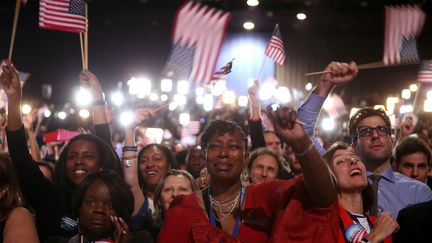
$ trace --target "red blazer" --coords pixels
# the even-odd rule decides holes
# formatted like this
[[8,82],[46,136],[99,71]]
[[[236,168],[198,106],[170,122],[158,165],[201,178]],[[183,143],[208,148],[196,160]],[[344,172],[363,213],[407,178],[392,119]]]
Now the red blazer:
[[303,183],[303,176],[286,181],[275,181],[248,186],[247,193],[241,215],[242,222],[239,228],[238,237],[236,238],[211,225],[204,207],[203,202],[199,193],[175,198],[165,216],[165,220],[157,242],[177,242],[182,243],[195,242],[248,242],[336,242],[339,224],[337,210],[338,208],[336,202],[326,208],[318,208],[314,206],[312,200],[309,196]]

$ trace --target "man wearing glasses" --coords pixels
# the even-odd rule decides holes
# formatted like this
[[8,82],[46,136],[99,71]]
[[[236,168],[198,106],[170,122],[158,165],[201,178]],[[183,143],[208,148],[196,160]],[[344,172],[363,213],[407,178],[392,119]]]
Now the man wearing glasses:
[[377,214],[382,211],[390,211],[395,220],[400,210],[410,205],[432,200],[432,192],[426,184],[411,179],[393,171],[391,166],[390,159],[393,148],[393,141],[391,137],[391,126],[389,118],[382,109],[362,108],[351,117],[349,124],[349,130],[352,140],[352,144],[366,166],[369,180],[373,191],[376,196],[376,200],[372,206],[370,213]]

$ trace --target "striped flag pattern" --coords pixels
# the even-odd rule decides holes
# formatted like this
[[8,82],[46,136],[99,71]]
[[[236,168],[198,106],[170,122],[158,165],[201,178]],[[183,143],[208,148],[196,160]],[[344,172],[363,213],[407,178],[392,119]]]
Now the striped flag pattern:
[[[180,47],[172,49],[168,62],[164,69],[165,74],[169,76],[176,76],[188,74],[188,79],[200,85],[207,83],[211,80],[220,51],[225,34],[231,15],[223,11],[208,7],[202,4],[189,1],[182,5],[177,12],[175,19],[172,37],[172,44]],[[187,51],[186,59],[181,59],[177,56],[183,56],[176,53],[175,49]],[[173,63],[177,65],[177,69],[172,69]],[[180,74],[177,70],[188,70]]]
[[426,60],[421,63],[418,74],[417,79],[418,82],[428,83],[432,83],[432,60]]
[[234,59],[232,60],[222,67],[217,71],[214,73],[211,79],[213,82],[213,80],[218,81],[216,80],[224,79],[225,75],[230,73],[231,72]]
[[72,32],[78,33],[82,33],[87,32],[88,25],[88,21],[86,15],[86,4],[84,0],[40,0],[39,24],[40,28],[56,30]]
[[284,65],[283,64],[285,60],[285,53],[281,34],[279,29],[279,25],[277,23],[274,30],[274,31],[265,51],[265,55],[269,57],[280,65]]
[[419,6],[415,5],[411,6],[407,5],[405,6],[385,6],[385,13],[386,19],[385,28],[384,49],[383,62],[385,65],[396,64],[403,62],[415,62],[419,60],[417,49],[417,43],[416,38],[420,35],[425,21],[426,15]]

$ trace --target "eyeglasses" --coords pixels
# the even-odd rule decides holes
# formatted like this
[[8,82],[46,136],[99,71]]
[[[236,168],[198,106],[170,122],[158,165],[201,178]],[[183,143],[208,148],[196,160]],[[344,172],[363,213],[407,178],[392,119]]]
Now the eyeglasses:
[[380,125],[376,127],[364,126],[358,128],[356,133],[357,135],[357,137],[369,137],[373,135],[373,131],[375,130],[379,136],[385,136],[390,135],[390,127],[389,127],[385,125]]

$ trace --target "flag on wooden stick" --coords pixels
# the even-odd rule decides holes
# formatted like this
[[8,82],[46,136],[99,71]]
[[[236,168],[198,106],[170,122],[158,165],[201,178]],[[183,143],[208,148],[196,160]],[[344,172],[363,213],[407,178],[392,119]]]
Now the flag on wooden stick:
[[281,34],[279,29],[279,25],[277,23],[274,30],[274,31],[265,51],[265,55],[269,57],[280,65],[284,65],[283,64],[285,60],[285,53]]
[[81,33],[87,32],[88,22],[86,14],[86,2],[83,0],[40,0],[39,24],[40,28],[56,30],[72,32]]

